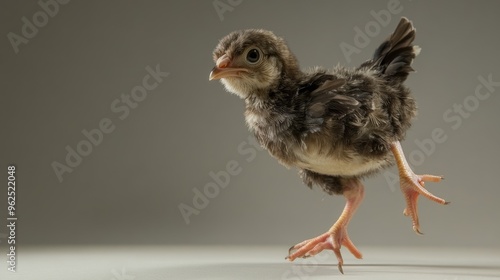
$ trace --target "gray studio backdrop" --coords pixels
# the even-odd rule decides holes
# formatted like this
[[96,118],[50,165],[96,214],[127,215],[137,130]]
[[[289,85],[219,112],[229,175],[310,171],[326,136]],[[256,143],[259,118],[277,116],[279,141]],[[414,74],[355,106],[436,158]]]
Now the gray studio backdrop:
[[0,246],[6,243],[6,195],[7,165],[17,165],[17,237],[19,245],[82,244],[277,244],[291,245],[324,232],[336,220],[344,205],[343,197],[330,197],[318,189],[310,190],[302,184],[295,170],[287,170],[255,145],[244,123],[242,100],[224,91],[220,83],[207,81],[213,64],[211,53],[220,38],[234,30],[248,28],[265,28],[285,37],[304,69],[318,65],[331,68],[338,63],[354,67],[370,57],[377,46],[395,27],[401,16],[410,17],[417,29],[417,44],[423,48],[414,65],[416,71],[406,83],[412,88],[420,110],[403,146],[417,173],[444,174],[447,180],[438,184],[426,184],[432,192],[452,202],[445,207],[420,198],[419,209],[423,236],[414,235],[409,219],[403,216],[404,203],[397,181],[395,168],[366,180],[366,198],[349,227],[351,237],[360,249],[372,245],[407,246],[499,246],[500,227],[499,144],[500,70],[499,1],[259,1],[227,0],[205,1],[4,1],[0,4],[1,92],[0,126],[2,130],[0,150]]

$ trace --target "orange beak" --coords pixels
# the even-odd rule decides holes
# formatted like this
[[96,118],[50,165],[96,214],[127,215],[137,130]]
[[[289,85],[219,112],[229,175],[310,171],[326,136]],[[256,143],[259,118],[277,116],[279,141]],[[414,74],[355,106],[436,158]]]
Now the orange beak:
[[232,77],[237,77],[239,76],[241,72],[248,72],[248,70],[244,68],[236,68],[230,67],[231,63],[231,59],[225,54],[219,58],[216,62],[216,65],[212,70],[209,76],[209,80],[219,79],[223,78]]

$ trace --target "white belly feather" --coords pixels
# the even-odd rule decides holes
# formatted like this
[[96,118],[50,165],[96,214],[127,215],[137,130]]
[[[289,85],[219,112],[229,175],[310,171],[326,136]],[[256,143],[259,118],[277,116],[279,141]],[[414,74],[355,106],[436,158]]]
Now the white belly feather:
[[299,160],[296,164],[298,167],[318,173],[327,175],[346,176],[354,176],[364,174],[377,169],[388,163],[387,159],[374,159],[372,160],[361,157],[354,157],[351,159],[340,159],[330,155],[312,153],[314,154],[306,153],[303,150],[297,149],[301,151],[296,151],[296,154]]

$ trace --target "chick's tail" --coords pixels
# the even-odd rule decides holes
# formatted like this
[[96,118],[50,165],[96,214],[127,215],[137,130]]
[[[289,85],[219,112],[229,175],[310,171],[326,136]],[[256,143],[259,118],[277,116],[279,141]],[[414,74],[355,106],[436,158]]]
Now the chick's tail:
[[420,47],[416,46],[412,44],[415,38],[415,29],[410,21],[406,18],[402,17],[394,32],[378,47],[374,54],[372,59],[362,64],[361,67],[367,67],[377,70],[385,79],[398,83],[403,83],[411,72],[415,71],[411,66],[413,59],[420,53]]

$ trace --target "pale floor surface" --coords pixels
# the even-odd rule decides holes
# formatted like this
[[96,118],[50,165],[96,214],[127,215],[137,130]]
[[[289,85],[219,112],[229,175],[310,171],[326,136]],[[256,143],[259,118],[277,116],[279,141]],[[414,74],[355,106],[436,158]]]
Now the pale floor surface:
[[287,248],[280,246],[243,246],[239,247],[221,246],[69,246],[65,247],[42,247],[20,248],[17,253],[18,268],[16,273],[7,272],[4,252],[2,259],[3,267],[0,271],[0,279],[5,280],[81,280],[149,280],[172,279],[428,279],[451,280],[482,279],[500,279],[500,248],[493,249],[465,248],[390,248],[376,247],[361,248],[364,255],[364,260],[354,259],[347,251],[343,251],[345,263],[343,276],[338,272],[335,258],[331,252],[324,252],[314,258],[296,260],[293,264],[284,260]]

